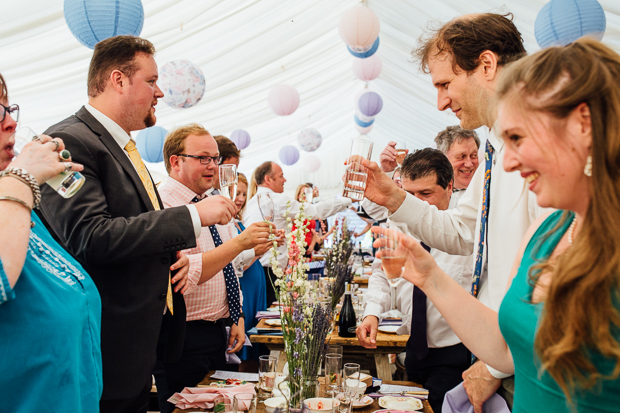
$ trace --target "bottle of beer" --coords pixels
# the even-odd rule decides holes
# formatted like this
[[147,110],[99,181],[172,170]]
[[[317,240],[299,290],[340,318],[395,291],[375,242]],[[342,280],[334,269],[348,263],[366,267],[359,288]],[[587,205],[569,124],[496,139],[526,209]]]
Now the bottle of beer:
[[356,337],[356,317],[352,302],[351,291],[351,286],[348,282],[345,285],[344,301],[339,317],[338,335],[341,337]]

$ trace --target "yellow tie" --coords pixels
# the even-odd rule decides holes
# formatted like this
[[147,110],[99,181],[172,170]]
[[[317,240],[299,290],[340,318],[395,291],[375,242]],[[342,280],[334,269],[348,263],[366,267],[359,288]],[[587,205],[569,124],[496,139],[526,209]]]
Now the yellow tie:
[[[159,204],[153,184],[149,174],[134,143],[131,139],[124,148],[128,154],[137,171],[155,210],[160,210]],[[172,293],[170,277],[170,273],[169,272],[168,288],[166,302],[171,314],[173,314],[173,308]]]

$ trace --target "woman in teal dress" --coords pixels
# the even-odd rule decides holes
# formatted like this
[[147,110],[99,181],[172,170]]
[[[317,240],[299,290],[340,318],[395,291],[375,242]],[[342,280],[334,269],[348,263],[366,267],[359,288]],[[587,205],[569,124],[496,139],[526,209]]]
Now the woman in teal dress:
[[37,140],[25,146],[19,156],[12,161],[15,130],[19,112],[17,105],[9,106],[6,86],[0,74],[0,171],[0,244],[0,410],[18,413],[46,411],[55,412],[89,413],[98,412],[102,386],[100,338],[101,301],[95,285],[83,268],[55,242],[32,209],[40,198],[39,185],[67,168],[75,171],[83,169],[80,165],[62,162],[69,157],[61,140],[42,135]]
[[412,237],[399,236],[407,260],[403,276],[423,290],[469,349],[487,364],[503,372],[516,374],[513,412],[620,412],[620,81],[620,55],[593,39],[583,38],[565,47],[549,48],[511,64],[502,70],[497,88],[498,102],[498,123],[505,143],[504,167],[507,172],[521,173],[540,206],[559,210],[538,219],[527,233],[513,268],[507,293],[498,314],[481,304],[438,268],[431,256]]

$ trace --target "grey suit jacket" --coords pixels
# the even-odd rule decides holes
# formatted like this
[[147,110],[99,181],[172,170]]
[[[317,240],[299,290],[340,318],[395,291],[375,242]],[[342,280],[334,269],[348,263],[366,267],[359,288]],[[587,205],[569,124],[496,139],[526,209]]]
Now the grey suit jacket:
[[[149,381],[156,358],[156,349],[165,306],[169,269],[176,251],[196,246],[196,241],[190,213],[186,207],[165,209],[155,211],[137,172],[125,153],[109,133],[83,106],[76,114],[49,128],[45,133],[63,140],[74,161],[84,165],[85,184],[77,194],[69,199],[64,199],[47,185],[42,186],[43,197],[40,214],[60,242],[87,270],[97,285],[102,299],[102,348],[104,388],[102,399],[119,399],[136,397]],[[169,318],[176,327],[171,329],[172,336],[167,343],[179,350],[184,340],[185,304],[181,296],[175,294],[174,316]]]

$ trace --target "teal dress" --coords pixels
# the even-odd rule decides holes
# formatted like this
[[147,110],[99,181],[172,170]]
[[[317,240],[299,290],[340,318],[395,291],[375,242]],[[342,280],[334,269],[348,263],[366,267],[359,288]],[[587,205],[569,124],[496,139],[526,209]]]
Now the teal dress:
[[51,412],[94,413],[99,412],[99,401],[103,388],[100,343],[101,301],[95,285],[83,268],[55,242],[34,212],[31,219],[36,223],[31,232],[24,268],[12,290],[0,261],[0,411],[8,411],[12,413]]
[[[549,257],[570,225],[574,216],[572,212],[567,213],[568,218],[559,229],[537,247],[546,234],[552,231],[561,220],[563,211],[557,211],[544,221],[532,238],[525,251],[517,274],[501,305],[499,313],[499,323],[501,331],[511,351],[515,366],[515,389],[513,413],[522,413],[536,411],[543,411],[547,413],[562,413],[571,411],[563,392],[553,378],[546,371],[541,375],[539,371],[540,360],[535,353],[534,343],[544,303],[532,304],[531,299],[533,287],[529,281],[529,269],[538,262],[534,259],[543,260]],[[620,379],[602,380],[595,386],[587,390],[577,389],[573,397],[574,411],[582,413],[591,412],[620,412]],[[613,370],[613,362],[597,353],[590,352],[591,360],[599,371],[608,374]],[[620,333],[616,333],[616,340],[620,342]]]

